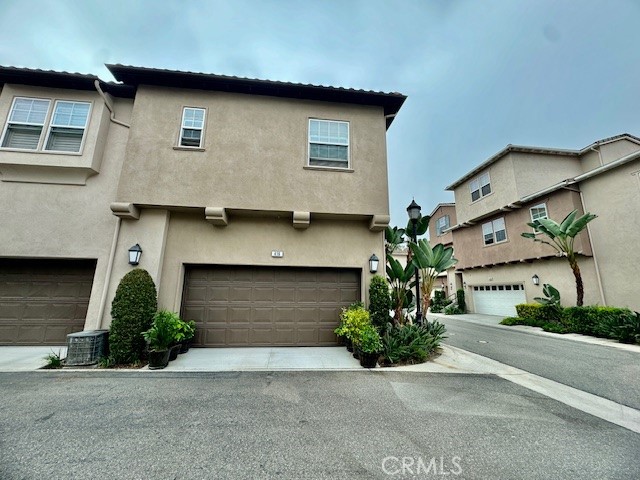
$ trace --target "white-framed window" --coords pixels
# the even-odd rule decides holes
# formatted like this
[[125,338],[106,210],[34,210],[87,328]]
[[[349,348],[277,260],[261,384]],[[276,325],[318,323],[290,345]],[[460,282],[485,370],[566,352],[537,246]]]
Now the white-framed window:
[[482,226],[484,245],[489,245],[506,241],[507,237],[506,232],[505,222],[503,216],[490,222],[484,223]]
[[333,121],[327,120],[309,119],[309,166],[317,166],[343,168],[349,168],[349,123],[344,121]]
[[50,100],[46,99],[17,97],[13,101],[10,113],[5,128],[1,145],[5,148],[9,148],[29,150],[37,150],[50,106]]
[[45,144],[44,150],[50,151],[73,152],[80,152],[84,135],[89,117],[90,103],[85,102],[67,101],[57,100],[55,104]]
[[439,217],[436,222],[436,230],[437,236],[441,236],[443,234],[444,230],[448,229],[450,226],[450,219],[449,215],[446,215]]
[[180,136],[179,145],[183,147],[191,147],[202,148],[204,139],[203,130],[204,132],[205,116],[205,108],[184,107],[183,111]]
[[471,181],[469,185],[471,194],[471,198],[472,202],[476,201],[485,196],[491,193],[491,186],[489,173],[487,172],[475,178]]
[[[16,97],[13,102],[1,144],[3,148],[7,148],[27,150],[36,150],[41,149],[47,151],[76,153],[80,152],[89,117],[91,104],[87,102],[56,100],[54,104],[53,113],[49,116],[51,100],[47,99],[20,97]],[[46,130],[46,137],[42,147],[40,146],[42,135]]]
[[534,206],[530,208],[530,213],[532,221],[533,222],[536,220],[548,218],[548,214],[545,202]]

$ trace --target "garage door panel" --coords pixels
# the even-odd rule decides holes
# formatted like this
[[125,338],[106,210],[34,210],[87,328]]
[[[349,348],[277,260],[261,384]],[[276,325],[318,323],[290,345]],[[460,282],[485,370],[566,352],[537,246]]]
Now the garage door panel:
[[[360,270],[351,270],[307,268],[223,266],[186,266],[182,313],[183,318],[195,320],[199,333],[196,338],[196,345],[204,346],[293,345],[335,345],[336,339],[333,331],[338,324],[341,308],[360,299]],[[192,293],[203,288],[207,288],[207,296]]]
[[297,289],[297,293],[296,298],[298,303],[302,303],[306,302],[313,303],[317,303],[318,299],[318,293],[316,288],[307,288],[301,287]]
[[64,345],[66,341],[66,334],[83,330],[86,317],[96,264],[95,260],[0,259],[0,345],[18,344],[23,345],[37,344]]

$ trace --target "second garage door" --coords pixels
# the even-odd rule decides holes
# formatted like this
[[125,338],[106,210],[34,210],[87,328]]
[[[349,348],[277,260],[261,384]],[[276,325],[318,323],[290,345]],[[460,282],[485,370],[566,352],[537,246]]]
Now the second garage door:
[[506,316],[516,316],[516,312],[515,305],[527,302],[523,284],[510,284],[508,285],[486,285],[473,287],[473,299],[475,312],[484,314]]
[[337,344],[333,331],[338,324],[341,308],[360,300],[360,270],[344,269],[224,266],[188,266],[186,270],[182,312],[182,318],[196,321],[197,329],[196,346],[328,346]]
[[96,262],[91,260],[0,259],[0,345],[66,345],[66,334],[83,330],[91,292]]

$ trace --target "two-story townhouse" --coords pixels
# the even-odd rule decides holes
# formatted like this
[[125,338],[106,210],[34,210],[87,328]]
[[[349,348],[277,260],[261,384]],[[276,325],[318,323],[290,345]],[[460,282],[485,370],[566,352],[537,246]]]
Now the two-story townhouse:
[[[441,244],[446,247],[453,247],[453,234],[450,228],[457,223],[456,209],[454,203],[439,203],[430,214],[429,231],[429,239],[431,246]],[[462,278],[460,273],[456,274],[455,266],[445,272],[441,273],[434,287],[444,291],[446,296],[454,300],[453,296],[458,288],[462,288]]]
[[0,303],[0,344],[66,344],[66,334],[86,328],[96,328],[104,312],[109,312],[105,289],[109,281],[110,260],[118,223],[107,207],[115,198],[129,132],[127,125],[132,111],[134,90],[130,87],[100,81],[96,76],[8,67],[0,67]]
[[[86,316],[85,328],[105,328],[110,324],[109,305],[120,279],[130,268],[127,252],[135,244],[142,248],[139,266],[149,271],[157,285],[159,306],[180,312],[183,317],[197,321],[199,346],[300,345],[327,345],[335,343],[334,330],[341,307],[366,298],[370,256],[384,257],[383,231],[389,221],[386,148],[386,131],[405,99],[401,94],[376,92],[116,65],[107,66],[133,99],[124,141],[116,141],[121,154],[110,198],[95,198],[92,207],[110,213],[113,234],[104,235],[111,248],[106,272],[95,273],[90,305],[97,290],[108,306]],[[35,257],[33,248],[19,256]],[[103,172],[86,180],[88,185]],[[98,234],[85,228],[86,236]],[[63,215],[53,211],[59,223]]]
[[580,150],[569,150],[509,145],[446,188],[454,192],[457,221],[451,228],[456,256],[459,260],[456,271],[461,274],[470,310],[480,313],[514,315],[516,303],[533,302],[534,297],[542,296],[542,284],[550,283],[560,290],[563,305],[575,305],[576,297],[574,277],[565,259],[557,257],[552,247],[520,237],[531,228],[525,224],[537,218],[551,218],[559,222],[574,208],[581,214],[587,211],[599,215],[576,239],[575,248],[579,253],[579,263],[585,286],[585,304],[610,305],[640,309],[640,302],[631,281],[640,262],[640,252],[631,246],[636,245],[640,215],[640,139],[627,133],[595,142]]

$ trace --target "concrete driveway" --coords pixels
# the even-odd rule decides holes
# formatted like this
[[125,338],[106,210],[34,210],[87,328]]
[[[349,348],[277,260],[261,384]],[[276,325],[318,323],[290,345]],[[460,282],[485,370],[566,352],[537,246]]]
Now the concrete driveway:
[[45,359],[46,356],[53,353],[59,355],[63,358],[66,356],[66,346],[0,346],[0,372],[32,371],[42,368],[47,362]]

